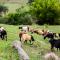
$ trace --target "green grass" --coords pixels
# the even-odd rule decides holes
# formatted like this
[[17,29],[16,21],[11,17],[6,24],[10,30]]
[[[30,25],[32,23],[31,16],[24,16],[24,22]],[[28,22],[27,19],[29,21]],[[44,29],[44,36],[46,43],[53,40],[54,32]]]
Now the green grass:
[[[18,39],[18,27],[14,26],[16,27],[8,25],[2,25],[0,25],[5,27],[3,28],[6,28],[8,35],[8,41],[6,42],[7,41],[2,41],[0,38],[0,56],[1,60],[18,60],[18,53],[17,55],[16,50],[12,49],[11,45],[13,40]],[[16,30],[17,28],[17,32]]]
[[[0,60],[19,60],[19,55],[18,57],[17,49],[16,51],[13,47],[12,49],[12,45],[11,47],[13,41],[15,40],[19,40],[18,34],[20,30],[19,31],[18,26],[9,25],[1,24],[0,25],[1,26],[3,26],[6,30],[8,34],[8,39],[6,42],[4,39],[4,41],[0,39]],[[23,49],[26,51],[30,58],[30,60],[45,60],[43,58],[44,54],[48,53],[50,50],[50,45],[47,39],[45,41],[41,35],[33,34],[32,34],[35,40],[34,44],[32,45],[29,44],[29,41],[27,44],[23,44]],[[46,28],[54,32],[60,32],[60,26],[56,26],[58,25],[54,26],[48,26],[48,28]],[[44,26],[32,25],[33,28],[36,28],[43,29]],[[55,53],[59,56],[60,56],[60,52],[56,52],[58,51],[55,49]]]

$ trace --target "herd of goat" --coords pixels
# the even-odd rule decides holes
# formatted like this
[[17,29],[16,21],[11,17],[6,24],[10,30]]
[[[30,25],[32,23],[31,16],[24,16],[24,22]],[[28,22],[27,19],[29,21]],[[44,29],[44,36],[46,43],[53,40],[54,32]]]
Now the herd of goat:
[[[23,41],[25,43],[27,43],[28,40],[31,44],[34,40],[35,41],[33,36],[32,35],[34,33],[38,34],[43,36],[44,39],[49,38],[49,42],[51,45],[51,49],[53,52],[54,47],[57,48],[57,51],[60,50],[60,33],[55,33],[48,31],[50,30],[40,29],[35,29],[31,28],[28,26],[22,26],[24,27],[20,27],[18,28],[22,30],[19,32],[19,36],[21,43]],[[56,55],[54,54],[56,53],[51,52],[49,53],[47,53],[44,57],[45,60],[60,60],[60,58]],[[7,32],[4,28],[3,30],[0,30],[0,37],[3,41],[5,38],[7,42]],[[24,56],[24,51],[20,48],[18,50],[21,55]],[[17,48],[21,46],[19,45],[22,44],[18,42],[19,44],[17,45],[14,41],[14,46]],[[31,35],[29,35],[28,32],[31,32]],[[21,52],[23,51],[23,53]],[[56,38],[57,38],[57,39],[56,40]],[[20,52],[20,50],[21,50],[21,51]],[[26,60],[26,59],[25,58],[25,60]],[[28,60],[29,60],[29,59],[28,58]]]
[[[32,34],[35,33],[43,36],[44,39],[49,38],[49,42],[51,45],[51,49],[52,51],[54,47],[58,49],[56,50],[60,50],[60,40],[59,36],[60,38],[60,33],[56,34],[58,33],[54,33],[47,30],[41,29],[35,29],[31,28],[28,26],[22,26],[24,27],[19,27],[20,30],[21,28],[21,30],[19,34],[20,41],[25,41],[23,42],[27,43],[28,39],[31,44],[33,40],[34,41],[35,41],[32,35],[30,35],[26,32],[31,32]],[[6,30],[2,30],[4,31],[0,31],[0,38],[2,38],[2,40],[6,38],[7,41],[7,34]],[[57,36],[57,40],[56,38]]]
[[[31,41],[35,41],[32,35],[29,35],[27,32],[35,33],[43,36],[44,39],[49,38],[49,42],[51,45],[51,50],[55,49],[54,48],[54,47],[58,49],[56,50],[60,50],[60,41],[59,36],[60,38],[60,33],[54,33],[47,30],[41,29],[34,29],[27,27],[29,26],[25,26],[23,27],[19,27],[20,30],[21,28],[21,32],[19,33],[20,41],[24,40],[22,41],[27,42],[27,40],[29,40],[31,44]],[[57,39],[56,40],[56,38],[57,38]]]

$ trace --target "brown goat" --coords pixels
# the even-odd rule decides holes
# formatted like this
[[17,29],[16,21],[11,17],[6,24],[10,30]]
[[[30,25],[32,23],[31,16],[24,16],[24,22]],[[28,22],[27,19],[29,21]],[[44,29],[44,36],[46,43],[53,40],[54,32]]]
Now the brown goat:
[[21,41],[25,42],[30,41],[31,44],[31,41],[35,41],[34,40],[33,36],[28,34],[24,32],[23,32],[19,33],[20,42]]

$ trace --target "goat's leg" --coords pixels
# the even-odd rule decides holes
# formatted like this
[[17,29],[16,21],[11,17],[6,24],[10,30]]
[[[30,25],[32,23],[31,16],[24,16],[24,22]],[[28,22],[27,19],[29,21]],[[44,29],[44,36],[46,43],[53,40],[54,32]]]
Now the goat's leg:
[[1,39],[3,40],[3,35],[1,35]]
[[59,49],[60,48],[57,48],[57,52]]
[[27,43],[27,40],[25,40],[24,43]]
[[7,42],[7,35],[5,37]]
[[20,42],[21,40],[21,35],[20,37]]
[[29,40],[29,41],[31,45],[31,40]]
[[59,50],[60,52],[60,47]]
[[2,41],[4,39],[4,35],[2,35]]
[[53,49],[54,47],[52,44],[51,47],[51,51],[55,50]]

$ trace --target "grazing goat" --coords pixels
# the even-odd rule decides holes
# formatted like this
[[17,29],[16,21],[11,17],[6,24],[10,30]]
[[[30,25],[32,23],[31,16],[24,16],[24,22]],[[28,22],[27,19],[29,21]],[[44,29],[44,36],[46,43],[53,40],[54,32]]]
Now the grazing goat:
[[31,41],[35,41],[34,40],[33,36],[26,33],[21,33],[23,32],[19,33],[19,35],[20,41],[21,41],[25,42],[30,41],[31,44]]
[[26,32],[29,31],[29,26],[21,26],[20,25],[19,29],[23,29],[21,30]]
[[54,47],[58,49],[57,50],[59,49],[60,51],[60,39],[50,39],[49,41],[51,45],[51,49],[52,51]]
[[0,37],[3,41],[5,38],[7,42],[7,31],[5,30],[1,30],[0,33]]
[[30,31],[33,33],[37,33],[35,34],[43,35],[43,31],[42,30],[34,29]]
[[48,34],[42,36],[44,36],[44,39],[46,39],[46,37],[53,39],[55,35],[54,33],[46,33]]

